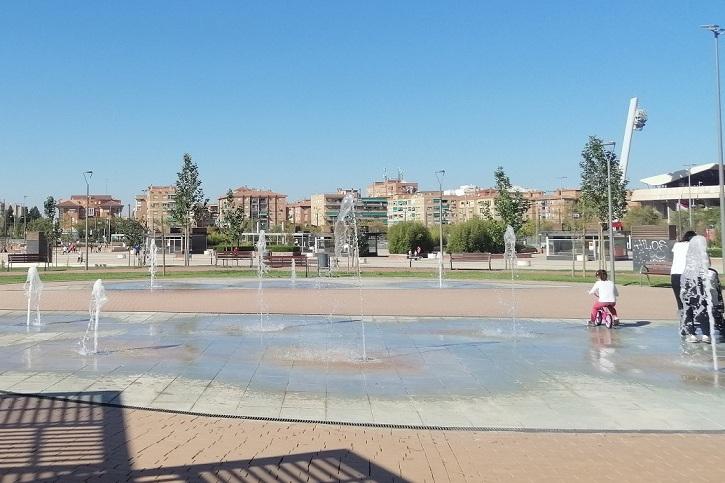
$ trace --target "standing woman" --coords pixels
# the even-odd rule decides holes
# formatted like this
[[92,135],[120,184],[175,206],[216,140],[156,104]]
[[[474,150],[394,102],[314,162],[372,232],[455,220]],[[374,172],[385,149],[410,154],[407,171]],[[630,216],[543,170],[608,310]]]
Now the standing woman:
[[683,310],[683,304],[680,293],[681,287],[681,276],[685,268],[686,262],[686,257],[690,240],[697,234],[690,230],[685,233],[680,241],[675,243],[672,249],[673,255],[671,271],[671,285],[675,296],[680,324],[680,332],[684,337],[683,321],[684,317]]

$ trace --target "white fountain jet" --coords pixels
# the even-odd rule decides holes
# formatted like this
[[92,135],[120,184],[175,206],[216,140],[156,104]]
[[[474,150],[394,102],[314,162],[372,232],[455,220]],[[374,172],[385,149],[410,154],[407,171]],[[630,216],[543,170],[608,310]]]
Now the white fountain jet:
[[26,324],[28,329],[31,324],[31,312],[35,309],[35,319],[33,323],[35,325],[40,325],[40,309],[39,311],[41,293],[43,289],[43,285],[40,279],[37,267],[34,263],[28,270],[26,281],[24,285],[24,291],[27,301],[27,317]]
[[504,235],[505,255],[505,260],[511,271],[511,310],[514,334],[516,334],[516,309],[515,286],[516,253],[516,235],[514,229],[509,225],[506,229]]
[[[105,293],[105,289],[100,278],[93,285],[89,308],[89,322],[85,333],[80,343],[81,347],[80,353],[85,355],[98,353],[98,331],[100,312],[102,307],[108,300]],[[88,350],[87,344],[91,331],[93,334],[93,351]]]
[[290,282],[293,287],[296,285],[296,265],[294,257],[292,257],[291,262]]
[[717,353],[717,341],[718,337],[715,331],[715,319],[713,313],[713,300],[717,300],[713,295],[715,288],[713,282],[714,272],[710,270],[710,261],[707,251],[707,241],[702,235],[697,235],[690,240],[687,251],[685,268],[681,276],[681,297],[684,307],[684,311],[688,318],[688,332],[693,333],[693,327],[696,322],[704,323],[707,318],[712,353],[713,369],[719,371],[719,365]]
[[158,257],[158,248],[156,244],[155,238],[150,237],[147,244],[148,264],[149,268],[148,269],[150,277],[150,283],[149,288],[153,291],[156,276],[158,269],[157,265]]
[[266,311],[266,305],[264,300],[263,281],[264,277],[268,270],[267,262],[265,259],[265,255],[267,250],[266,239],[266,235],[264,230],[259,230],[259,237],[256,243],[256,257],[258,281],[258,294],[260,325],[260,331],[264,331],[264,323]]
[[362,361],[367,362],[365,326],[364,319],[362,284],[359,257],[359,245],[358,230],[355,212],[355,199],[353,195],[349,193],[344,196],[340,208],[334,227],[335,255],[336,260],[339,260],[345,248],[347,248],[348,260],[348,266],[352,263],[356,270],[356,276],[360,298],[361,331],[362,345]]

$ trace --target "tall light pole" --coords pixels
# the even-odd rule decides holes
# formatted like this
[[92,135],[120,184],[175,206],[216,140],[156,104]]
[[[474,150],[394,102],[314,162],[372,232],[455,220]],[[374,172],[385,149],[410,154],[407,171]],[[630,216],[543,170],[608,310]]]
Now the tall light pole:
[[696,165],[691,163],[685,165],[688,170],[688,215],[689,225],[688,230],[692,230],[693,225],[692,212],[692,193],[691,172],[692,166]]
[[26,244],[26,253],[27,251],[27,219],[28,215],[27,202],[27,195],[23,195],[23,207],[22,211],[23,215],[23,227],[24,235],[23,237]]
[[85,171],[83,173],[84,179],[86,183],[86,201],[84,217],[85,219],[85,235],[84,233],[85,241],[85,270],[87,271],[89,267],[89,263],[88,259],[89,255],[88,232],[89,227],[88,226],[89,197],[89,181],[92,177],[94,171]]
[[442,288],[443,284],[442,280],[443,278],[443,235],[442,231],[443,219],[443,214],[442,197],[443,199],[442,181],[445,175],[445,170],[440,170],[435,172],[436,177],[438,181],[439,187],[439,288]]
[[559,194],[560,200],[559,207],[558,212],[559,210],[559,219],[560,229],[563,230],[562,210],[563,208],[563,182],[568,179],[568,176],[561,176],[556,179],[559,179]]
[[608,195],[608,225],[609,247],[610,265],[611,279],[613,283],[616,283],[615,265],[614,246],[613,219],[612,197],[611,182],[611,161],[613,156],[615,156],[614,152],[616,145],[614,141],[602,143],[602,146],[611,146],[612,149],[609,152],[607,156],[607,173]]
[[[725,178],[723,164],[722,118],[721,110],[720,87],[719,52],[719,37],[725,30],[716,24],[700,26],[703,28],[712,32],[714,36],[715,44],[716,103],[717,135],[719,174],[719,190],[721,247],[725,238]],[[721,256],[723,265],[722,273],[725,273],[725,256]]]

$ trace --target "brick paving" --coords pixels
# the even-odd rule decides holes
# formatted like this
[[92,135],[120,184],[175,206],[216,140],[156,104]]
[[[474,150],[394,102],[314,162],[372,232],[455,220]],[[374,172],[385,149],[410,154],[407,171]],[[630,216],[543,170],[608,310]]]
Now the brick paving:
[[[362,313],[368,315],[510,317],[512,294],[510,289],[371,289],[363,289]],[[190,296],[190,290],[168,290],[108,291],[109,302],[104,307],[104,312],[250,313],[258,313],[260,306],[256,289],[198,290]],[[285,314],[360,314],[360,293],[354,289],[338,289],[310,290],[267,288],[264,293],[266,312]],[[532,318],[587,318],[593,298],[586,293],[590,285],[578,284],[563,287],[553,284],[549,287],[535,287],[518,290],[515,294],[518,316]],[[674,320],[677,316],[672,292],[668,289],[632,286],[620,287],[619,309],[624,320]],[[87,311],[91,283],[85,283],[89,292],[84,295],[77,282],[71,290],[53,290],[50,283],[43,294],[41,310]],[[20,285],[0,287],[0,309],[25,310],[27,303]]]
[[208,417],[99,406],[30,397],[2,396],[0,400],[0,482],[31,481],[288,481],[390,482],[575,481],[725,481],[724,434],[629,434],[607,433],[587,434],[423,431],[310,424],[297,424]]
[[[87,405],[74,402],[0,395],[0,482],[33,481],[278,481],[402,482],[563,481],[725,481],[725,434],[559,433],[529,433],[408,430],[231,419]],[[365,313],[372,315],[508,315],[499,300],[509,295],[504,289],[439,291],[369,290],[365,291]],[[108,311],[155,311],[249,313],[257,311],[256,293],[249,290],[224,290],[193,297],[181,291],[112,293]],[[521,317],[581,317],[591,303],[581,284],[566,288],[527,289],[518,309]],[[620,305],[626,318],[673,319],[671,292],[661,289],[622,287]],[[303,291],[269,290],[268,311],[283,313],[327,313],[330,304]],[[84,310],[88,302],[82,297],[69,297],[67,292],[48,290],[44,295],[45,310]],[[25,301],[17,286],[0,289],[1,309],[23,309]],[[349,290],[326,290],[324,296],[335,298],[338,307],[357,307],[359,294]]]

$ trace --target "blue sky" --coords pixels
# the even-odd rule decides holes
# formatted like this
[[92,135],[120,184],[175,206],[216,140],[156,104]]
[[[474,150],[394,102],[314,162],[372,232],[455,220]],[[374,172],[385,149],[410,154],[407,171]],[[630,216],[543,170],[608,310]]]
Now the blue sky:
[[437,187],[433,171],[446,168],[446,187],[468,184],[492,185],[495,166],[503,165],[515,184],[552,190],[565,175],[568,185],[579,184],[578,156],[589,134],[621,142],[629,97],[638,96],[650,119],[646,129],[634,137],[629,175],[634,180],[688,164],[715,161],[714,40],[699,24],[725,21],[722,1],[653,0],[592,2],[568,1],[513,1],[431,2],[338,1],[318,2],[8,2],[0,19],[0,199],[21,200],[24,194],[39,206],[49,193],[59,199],[85,190],[81,171],[94,169],[92,192],[109,191],[127,203],[147,184],[173,184],[183,152],[190,152],[199,165],[207,196],[215,200],[229,188],[244,184],[288,193],[291,200],[342,187],[362,187],[400,169],[423,188]]

